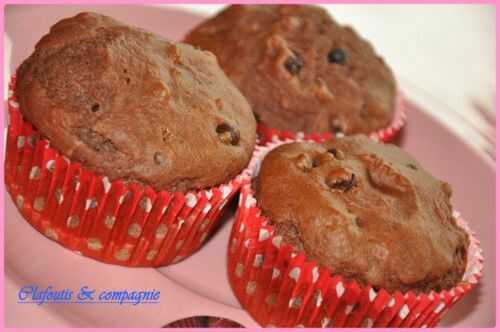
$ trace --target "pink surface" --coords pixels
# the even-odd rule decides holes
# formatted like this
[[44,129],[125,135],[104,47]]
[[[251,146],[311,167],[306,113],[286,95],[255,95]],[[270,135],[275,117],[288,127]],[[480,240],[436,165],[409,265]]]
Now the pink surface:
[[[42,236],[22,219],[8,196],[5,196],[5,297],[6,325],[21,327],[35,326],[42,327],[98,326],[105,327],[159,327],[177,319],[197,315],[207,315],[227,317],[250,327],[258,326],[239,306],[228,285],[226,273],[226,246],[231,223],[229,215],[222,227],[200,252],[176,265],[160,269],[133,269],[103,264],[74,254]],[[443,126],[414,105],[408,115],[408,125],[399,143],[418,158],[425,167],[438,177],[450,182],[454,190],[453,203],[477,234],[482,243],[485,259],[484,277],[479,285],[459,303],[442,321],[441,326],[466,327],[492,327],[495,323],[495,169],[491,162],[482,158]],[[55,21],[83,10],[92,10],[113,16],[128,23],[140,26],[174,39],[178,39],[201,19],[199,16],[175,10],[134,6],[107,7],[102,6],[7,6],[6,11],[6,32],[13,42],[13,46],[10,67],[11,73],[32,50],[35,43]],[[53,285],[60,288],[78,288],[85,284],[98,289],[130,289],[153,288],[161,291],[161,303],[137,306],[100,304],[86,305],[39,305],[17,304],[17,290],[24,284]],[[431,107],[434,112],[447,111],[443,106],[427,100],[424,93],[420,102]]]

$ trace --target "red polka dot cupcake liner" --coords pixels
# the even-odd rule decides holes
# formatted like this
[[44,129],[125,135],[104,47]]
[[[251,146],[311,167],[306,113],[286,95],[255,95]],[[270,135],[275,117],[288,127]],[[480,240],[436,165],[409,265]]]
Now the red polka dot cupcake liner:
[[21,114],[13,92],[15,76],[9,86],[8,111],[10,120],[7,137],[5,169],[5,179],[6,187],[21,214],[35,229],[68,249],[103,262],[128,266],[141,266],[145,267],[162,266],[177,262],[190,255],[200,248],[213,231],[218,221],[222,209],[240,189],[246,170],[228,183],[206,190],[184,193],[179,192],[157,191],[150,187],[118,180],[112,182],[105,176],[96,174],[77,163],[70,161],[52,147]]
[[[258,123],[257,130],[259,141],[258,139],[259,144],[264,145],[269,142],[273,142],[283,140],[306,140],[325,141],[335,137],[340,137],[345,135],[341,132],[336,136],[332,132],[316,133],[307,134],[302,132],[281,131],[275,128],[271,128],[262,123]],[[406,123],[407,113],[408,108],[404,97],[402,93],[398,92],[395,102],[395,112],[392,120],[389,126],[372,133],[368,134],[369,137],[377,141],[384,142],[390,142],[399,133]]]
[[[383,289],[376,290],[370,286],[363,286],[354,281],[346,281],[339,275],[332,274],[331,270],[320,266],[315,262],[306,258],[304,252],[296,252],[291,245],[284,243],[281,236],[275,235],[272,227],[257,206],[255,197],[249,181],[241,189],[238,209],[230,237],[228,253],[228,273],[231,286],[242,307],[262,326],[289,327],[434,327],[451,307],[478,283],[483,269],[483,259],[478,240],[458,213],[453,214],[459,224],[469,235],[470,241],[466,271],[461,282],[451,289],[431,293],[399,292],[391,293]],[[258,147],[249,168],[256,174],[262,159],[271,149],[284,143],[280,142],[264,147]]]
[[229,319],[219,317],[209,316],[195,316],[178,320],[168,324],[163,327],[168,328],[242,328],[245,327],[236,322]]

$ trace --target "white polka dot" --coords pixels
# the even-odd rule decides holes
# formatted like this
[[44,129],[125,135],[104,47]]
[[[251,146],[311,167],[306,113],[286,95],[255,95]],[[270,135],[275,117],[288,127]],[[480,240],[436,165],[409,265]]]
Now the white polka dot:
[[111,187],[111,184],[108,177],[103,177],[102,180],[103,186],[104,188],[104,192],[107,193],[108,193]]
[[282,239],[282,237],[280,236],[275,236],[272,240],[272,244],[277,248],[279,249],[281,245]]
[[262,266],[264,259],[263,255],[261,254],[257,254],[254,259],[253,266],[256,268],[258,268]]
[[24,197],[21,195],[17,195],[16,198],[16,203],[18,207],[18,208],[22,208],[24,203]]
[[377,294],[372,287],[371,289],[370,287],[369,294],[369,298],[370,302],[374,302],[372,301],[376,298]]
[[94,198],[90,198],[86,200],[85,206],[85,210],[93,209],[93,208],[97,207],[97,200]]
[[206,214],[211,210],[212,206],[211,204],[207,202],[204,208],[203,209],[203,213]]
[[300,276],[301,272],[300,268],[298,267],[294,267],[289,273],[289,277],[297,282]]
[[241,278],[243,274],[244,270],[244,268],[242,264],[241,263],[237,263],[235,270],[235,275],[239,278]]
[[129,193],[127,192],[125,193],[120,196],[118,201],[120,205],[123,204],[123,203],[127,197],[127,196]]
[[406,317],[409,313],[409,309],[407,305],[405,304],[400,310],[398,314],[401,319],[405,319]]
[[347,315],[349,315],[352,311],[354,307],[354,305],[346,305],[344,312]]
[[146,196],[141,199],[140,203],[139,203],[141,208],[144,209],[145,212],[148,213],[151,211],[152,207],[152,202],[150,198]]
[[312,270],[312,282],[314,283],[318,280],[319,276],[319,271],[318,267],[314,267]]
[[33,166],[30,171],[29,178],[31,180],[35,180],[39,178],[40,176],[40,168],[37,166]]
[[317,297],[316,302],[316,306],[319,307],[321,306],[323,299],[321,292],[316,293],[318,294]]
[[222,198],[225,199],[228,197],[232,190],[231,186],[229,185],[225,186],[222,186],[221,192],[222,194]]
[[273,268],[272,275],[272,279],[278,278],[279,277],[281,273],[279,269]]
[[444,302],[440,302],[436,308],[434,309],[434,313],[438,314],[439,313],[445,308],[445,304]]
[[196,196],[192,193],[188,193],[186,196],[186,205],[191,208],[195,207],[197,202],[197,200]]
[[255,293],[256,289],[256,283],[255,281],[251,281],[247,283],[246,290],[246,294],[249,295],[253,295]]
[[49,160],[48,162],[47,160],[46,166],[47,170],[51,172],[54,170],[55,166],[55,160]]
[[270,236],[270,234],[268,230],[263,228],[259,230],[259,236],[258,241],[261,242],[268,239]]
[[17,148],[19,148],[19,149],[24,147],[26,139],[25,140],[25,136],[19,136],[17,139]]
[[207,190],[205,193],[208,200],[209,200],[213,197],[213,193],[212,190]]
[[255,198],[251,197],[252,196],[247,196],[246,200],[245,201],[245,206],[247,209],[252,207],[255,206],[256,202]]
[[321,327],[323,328],[327,327],[330,323],[331,321],[328,317],[324,317],[321,321]]
[[393,307],[395,304],[395,299],[393,298],[391,298],[388,303],[387,306],[389,307]]
[[19,109],[19,104],[15,101],[11,99],[10,101],[9,99],[9,105],[12,107],[17,109],[18,107]]
[[302,303],[302,299],[299,297],[292,297],[289,302],[288,306],[290,307],[288,308],[299,309]]
[[336,291],[338,299],[339,298],[344,294],[345,289],[342,282],[338,282],[336,286]]

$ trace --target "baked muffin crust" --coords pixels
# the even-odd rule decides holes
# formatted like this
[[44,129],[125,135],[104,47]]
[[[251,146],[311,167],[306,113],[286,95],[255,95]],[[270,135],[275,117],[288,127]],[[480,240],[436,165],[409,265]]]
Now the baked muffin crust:
[[297,132],[313,133],[317,132],[370,133],[389,125],[394,113],[396,86],[393,74],[382,58],[376,54],[371,44],[358,35],[351,27],[339,25],[326,11],[318,7],[302,5],[235,5],[229,7],[214,17],[205,21],[186,36],[186,42],[214,53],[223,69],[247,98],[260,121],[269,127]]
[[466,232],[458,227],[453,216],[450,202],[451,190],[448,184],[434,178],[413,158],[396,146],[380,144],[363,137],[353,137],[329,141],[323,144],[305,143],[292,143],[283,145],[273,150],[265,157],[255,182],[257,203],[274,227],[276,233],[281,236],[297,250],[305,252],[306,256],[331,269],[335,274],[393,292],[410,290],[426,292],[451,288],[459,283],[465,270],[469,241]]
[[246,100],[218,66],[215,56],[209,52],[197,50],[189,45],[172,42],[146,31],[123,24],[109,17],[93,13],[82,13],[70,18],[61,20],[37,43],[34,53],[19,67],[15,92],[23,115],[29,121],[64,155],[109,178],[140,182],[161,190],[182,191],[209,187],[226,182],[241,172],[250,159],[255,143],[255,119]]

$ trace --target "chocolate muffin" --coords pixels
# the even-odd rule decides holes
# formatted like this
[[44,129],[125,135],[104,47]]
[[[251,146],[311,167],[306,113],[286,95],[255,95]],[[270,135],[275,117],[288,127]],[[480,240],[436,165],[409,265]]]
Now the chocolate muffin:
[[223,183],[239,174],[249,161],[254,147],[256,125],[249,104],[220,68],[214,55],[185,44],[172,42],[146,31],[126,25],[106,16],[92,13],[82,13],[70,18],[61,20],[37,43],[34,53],[18,68],[15,92],[23,115],[57,149],[73,161],[80,161],[83,166],[114,179],[118,178],[150,185],[155,188],[173,191],[184,191],[209,187]]
[[376,54],[374,48],[350,27],[341,25],[334,21],[326,11],[318,7],[301,5],[272,5],[244,6],[236,5],[229,7],[216,16],[202,23],[186,36],[185,41],[202,49],[211,51],[216,55],[222,68],[247,98],[258,118],[266,126],[289,131],[311,133],[329,132],[350,134],[355,133],[371,133],[389,125],[394,113],[396,86],[393,74],[382,58]]
[[383,288],[391,292],[412,290],[418,292],[438,291],[456,286],[460,282],[466,267],[467,250],[469,243],[467,233],[457,225],[452,213],[450,199],[452,191],[447,183],[438,180],[424,170],[418,162],[402,150],[392,145],[384,145],[359,136],[329,141],[323,144],[307,143],[292,143],[283,145],[271,151],[264,159],[255,182],[257,203],[273,225],[276,233],[297,250],[305,252],[307,257],[350,280],[354,280],[363,285],[370,285],[377,289]]

